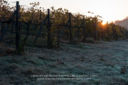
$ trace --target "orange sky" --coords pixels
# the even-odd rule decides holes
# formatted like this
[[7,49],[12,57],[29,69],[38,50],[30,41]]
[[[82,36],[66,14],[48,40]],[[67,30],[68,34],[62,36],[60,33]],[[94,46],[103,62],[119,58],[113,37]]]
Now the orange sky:
[[[56,8],[65,8],[74,13],[79,13],[83,14],[88,15],[88,11],[94,12],[94,15],[99,15],[103,17],[102,20],[105,22],[109,21],[107,22],[109,22],[117,20],[121,20],[128,16],[128,9],[127,11],[128,5],[128,0],[19,0],[20,2],[20,4],[27,6],[29,6],[27,5],[31,2],[39,2],[42,4],[39,6],[46,8],[46,9],[52,7],[50,6],[54,6]],[[13,5],[16,0],[8,0],[12,5],[13,2]]]

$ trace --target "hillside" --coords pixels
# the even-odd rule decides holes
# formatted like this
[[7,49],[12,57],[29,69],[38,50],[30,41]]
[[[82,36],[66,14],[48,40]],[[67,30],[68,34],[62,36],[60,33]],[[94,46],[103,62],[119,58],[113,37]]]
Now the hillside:
[[128,17],[123,20],[117,21],[116,20],[115,24],[119,25],[127,29],[128,31]]

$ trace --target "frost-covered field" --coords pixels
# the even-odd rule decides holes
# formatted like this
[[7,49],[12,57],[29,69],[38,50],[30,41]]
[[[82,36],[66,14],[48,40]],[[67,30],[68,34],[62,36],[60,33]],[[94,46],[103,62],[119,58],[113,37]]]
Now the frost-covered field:
[[[4,56],[0,57],[0,85],[128,85],[128,70],[127,72],[128,64],[128,40],[123,40],[125,41],[104,42],[100,42],[93,44],[86,43],[76,44],[63,44],[61,48],[59,49],[55,49],[35,48],[27,48],[26,50],[26,54],[22,56]],[[48,74],[55,75],[86,75],[84,80],[63,80],[59,81],[55,80],[40,80],[40,81],[30,77],[31,74],[40,75],[50,75]]]

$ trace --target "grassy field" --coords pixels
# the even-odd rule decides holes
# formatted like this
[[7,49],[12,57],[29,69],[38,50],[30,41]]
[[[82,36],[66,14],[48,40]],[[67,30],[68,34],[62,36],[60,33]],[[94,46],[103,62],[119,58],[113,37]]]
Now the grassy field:
[[[91,43],[70,44],[62,44],[62,47],[57,49],[36,48],[31,48],[29,47],[24,50],[26,50],[24,55],[20,56],[14,55],[13,54],[7,55],[1,55],[0,58],[0,85],[128,85],[128,70],[127,72],[128,66],[128,40],[123,40],[123,41],[103,42],[99,42],[91,44]],[[33,78],[30,76],[35,75],[84,75],[84,80],[56,80],[38,80],[37,78]]]

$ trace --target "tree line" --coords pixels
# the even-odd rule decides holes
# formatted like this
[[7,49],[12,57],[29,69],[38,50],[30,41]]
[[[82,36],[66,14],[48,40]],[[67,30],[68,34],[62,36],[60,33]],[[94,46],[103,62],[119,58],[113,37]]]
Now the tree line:
[[[23,31],[24,31],[25,26],[27,28],[29,27],[32,29],[34,25],[36,29],[30,31],[30,33],[38,32],[34,30],[38,30],[43,37],[49,42],[50,42],[51,46],[49,47],[55,47],[53,46],[59,47],[61,41],[62,42],[88,42],[89,37],[90,38],[94,40],[103,40],[107,41],[114,40],[126,39],[127,37],[127,30],[124,28],[113,23],[106,23],[104,26],[102,23],[101,16],[95,15],[97,16],[91,17],[92,16],[87,16],[80,14],[74,14],[65,9],[60,8],[56,9],[53,7],[50,8],[49,13],[49,17],[47,12],[48,11],[44,9],[40,7],[39,6],[39,2],[35,2],[30,4],[31,6],[30,8],[26,9],[22,6],[20,6],[20,16],[19,21],[22,22],[24,22],[20,24]],[[7,20],[13,15],[15,7],[10,7],[7,1],[3,0],[0,0],[0,21]],[[46,24],[46,27],[42,30],[43,34],[41,34],[41,30],[39,31],[43,24],[44,24]],[[24,23],[27,23],[27,27],[23,24]],[[44,23],[42,24],[43,21],[45,21]],[[47,17],[48,19],[45,18]]]

